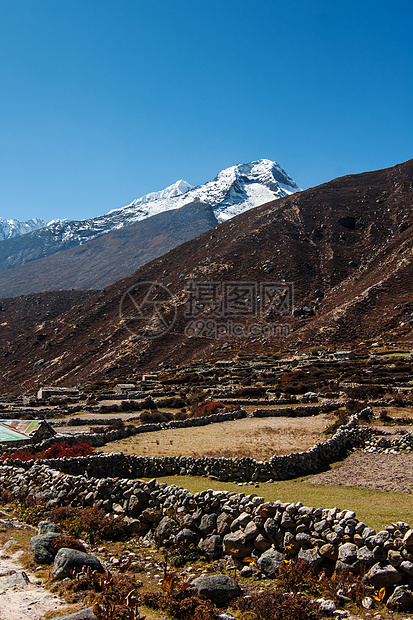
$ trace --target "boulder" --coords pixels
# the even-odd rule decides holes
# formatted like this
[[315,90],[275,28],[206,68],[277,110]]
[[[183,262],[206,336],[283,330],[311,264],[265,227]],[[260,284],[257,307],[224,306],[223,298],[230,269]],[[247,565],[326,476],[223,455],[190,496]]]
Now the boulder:
[[199,543],[199,548],[204,555],[211,559],[219,559],[222,555],[223,547],[222,538],[218,535],[211,535]]
[[50,544],[53,539],[57,538],[61,535],[57,533],[49,532],[51,533],[41,534],[37,535],[31,538],[30,543],[30,548],[37,563],[42,564],[50,564],[53,562],[55,554],[51,552],[50,548]]
[[245,538],[241,530],[236,531],[238,532],[231,533],[224,536],[223,541],[223,548],[225,553],[234,557],[239,558],[243,558],[250,555],[252,551],[253,547],[250,543],[246,544]]
[[376,588],[391,586],[398,584],[401,580],[401,576],[398,571],[394,567],[389,564],[382,564],[378,563],[373,565],[365,576],[363,580],[367,581]]
[[277,571],[279,566],[285,559],[285,555],[271,548],[262,554],[257,561],[257,565],[259,569],[269,577],[274,577]]
[[357,560],[357,556],[358,548],[355,544],[349,543],[345,543],[340,545],[338,549],[338,559],[344,563],[349,564],[353,564]]
[[217,519],[217,515],[214,513],[210,514],[206,514],[202,516],[201,521],[199,525],[199,529],[204,536],[212,533],[216,529]]
[[56,524],[50,521],[41,521],[38,525],[38,534],[40,535],[50,533],[58,533],[61,531],[60,530]]
[[413,610],[413,591],[406,585],[402,585],[396,587],[387,602],[387,606],[392,609],[407,611]]
[[195,589],[199,596],[209,599],[215,604],[219,606],[227,605],[230,601],[240,595],[242,591],[237,583],[227,575],[218,574],[216,575],[202,575],[191,582],[191,589]]
[[89,566],[92,570],[96,570],[100,573],[104,573],[105,571],[99,560],[93,555],[67,548],[61,548],[56,555],[53,565],[52,573],[55,578],[62,579],[66,577],[70,577],[73,570],[76,572],[81,571],[83,566]]

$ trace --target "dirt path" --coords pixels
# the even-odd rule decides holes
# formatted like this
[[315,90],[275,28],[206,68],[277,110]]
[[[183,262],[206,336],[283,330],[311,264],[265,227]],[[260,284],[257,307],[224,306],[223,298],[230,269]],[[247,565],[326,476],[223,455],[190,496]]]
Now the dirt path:
[[27,584],[22,574],[23,568],[18,559],[23,551],[17,551],[8,557],[9,553],[0,553],[0,620],[40,620],[47,612],[56,610],[65,605],[65,602],[42,587],[39,579],[32,573],[24,571],[30,581]]
[[359,486],[374,490],[413,494],[413,454],[383,454],[365,453],[361,451],[357,451],[352,454],[339,465],[328,471],[317,475],[311,478],[310,483],[331,486],[343,485],[350,486]]

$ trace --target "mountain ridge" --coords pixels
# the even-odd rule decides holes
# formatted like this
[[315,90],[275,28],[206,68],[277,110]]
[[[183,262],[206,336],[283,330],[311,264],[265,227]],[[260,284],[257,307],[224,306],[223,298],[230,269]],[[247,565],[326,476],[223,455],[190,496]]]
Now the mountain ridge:
[[[384,170],[347,176],[247,211],[144,265],[132,275],[88,296],[84,301],[53,320],[45,320],[41,312],[31,336],[10,330],[0,344],[0,357],[4,363],[0,385],[5,392],[34,388],[49,381],[69,385],[85,380],[133,378],[138,373],[186,363],[233,358],[239,355],[294,353],[324,346],[356,347],[363,343],[404,343],[407,347],[413,339],[413,160]],[[294,282],[295,310],[288,318],[274,316],[273,322],[288,322],[292,332],[282,336],[254,335],[247,331],[240,336],[225,334],[221,337],[199,332],[188,338],[187,294],[188,284],[196,281],[215,283],[270,283]],[[176,309],[176,319],[171,329],[157,338],[144,338],[128,332],[120,314],[121,302],[127,291],[133,291],[138,308],[143,304],[143,286],[146,282],[162,283],[171,293]],[[15,298],[2,301],[2,324],[12,325],[15,311],[22,302]],[[262,320],[255,314],[242,319],[247,327]],[[166,304],[163,317],[167,319],[172,316],[173,306]],[[32,301],[32,310],[27,306],[26,313],[35,314],[37,306]]]

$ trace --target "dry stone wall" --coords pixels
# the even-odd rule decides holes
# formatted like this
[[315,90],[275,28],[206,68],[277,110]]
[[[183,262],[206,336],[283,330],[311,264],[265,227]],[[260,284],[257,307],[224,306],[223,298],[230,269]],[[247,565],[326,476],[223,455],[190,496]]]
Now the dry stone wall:
[[[187,475],[206,476],[224,481],[245,482],[262,482],[272,480],[282,480],[320,471],[324,469],[332,462],[341,458],[354,448],[363,446],[371,436],[373,431],[368,427],[358,425],[359,420],[364,418],[372,412],[368,409],[352,416],[347,424],[341,426],[334,436],[324,442],[317,444],[307,451],[272,457],[269,461],[261,461],[251,458],[216,458],[212,457],[196,458],[183,456],[169,457],[146,457],[121,453],[99,454],[87,457],[52,459],[43,462],[47,465],[68,474],[82,474],[91,477],[103,478],[111,476],[118,476],[126,478],[157,477],[172,475]],[[103,435],[91,435],[90,444],[98,446],[122,437],[125,432],[115,430]],[[241,411],[183,421],[201,425],[218,416],[243,416],[247,414]],[[167,427],[164,423],[134,427],[134,432],[143,432]],[[18,462],[21,467],[28,469],[33,465],[29,462]],[[168,424],[177,424],[181,422],[175,421]],[[48,441],[41,445],[47,447]],[[72,437],[74,443],[78,439]],[[81,435],[83,442],[85,436]]]
[[45,463],[36,462],[29,469],[3,464],[0,468],[0,485],[18,500],[30,498],[46,505],[46,510],[56,506],[71,505],[76,507],[95,506],[123,517],[129,534],[148,535],[166,547],[189,542],[196,545],[210,560],[228,555],[241,564],[243,558],[252,555],[259,570],[270,577],[275,575],[279,564],[285,557],[295,557],[305,562],[330,571],[344,567],[356,573],[364,566],[368,569],[366,579],[375,588],[405,585],[411,588],[413,573],[413,532],[405,522],[399,521],[378,532],[358,520],[354,512],[337,508],[316,508],[305,506],[301,503],[265,502],[264,498],[251,494],[206,490],[195,494],[174,485],[169,486],[154,479],[148,482],[128,477],[88,477],[84,475],[62,474]]

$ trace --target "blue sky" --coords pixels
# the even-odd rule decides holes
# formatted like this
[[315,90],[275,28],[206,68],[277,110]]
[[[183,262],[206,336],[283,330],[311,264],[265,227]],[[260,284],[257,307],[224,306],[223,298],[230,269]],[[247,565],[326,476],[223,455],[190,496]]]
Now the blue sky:
[[342,175],[390,166],[413,157],[413,39],[412,35],[413,7],[412,2],[286,0],[95,0],[1,0],[0,9],[0,211],[1,217],[24,219],[32,217],[81,219],[94,216],[124,205],[147,192],[159,190],[182,177],[192,184],[204,183],[227,166],[260,158],[276,159],[303,189]]

